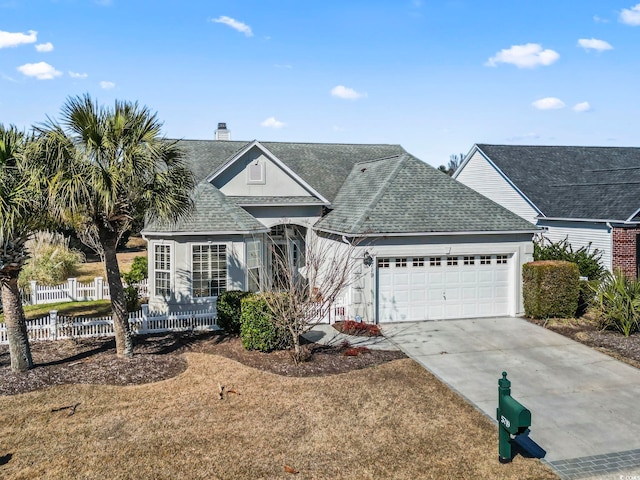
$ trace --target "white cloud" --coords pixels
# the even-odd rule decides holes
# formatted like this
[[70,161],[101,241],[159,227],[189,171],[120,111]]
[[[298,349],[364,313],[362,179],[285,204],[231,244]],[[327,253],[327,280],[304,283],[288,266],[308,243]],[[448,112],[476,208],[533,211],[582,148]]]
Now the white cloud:
[[590,106],[589,102],[585,101],[574,105],[573,110],[577,112],[586,112],[591,110],[591,106]]
[[530,43],[522,45],[515,45],[507,49],[503,49],[498,52],[484,64],[488,66],[496,66],[500,63],[512,64],[520,68],[534,68],[541,65],[548,66],[558,60],[560,56],[556,51],[549,49],[544,50],[540,44]]
[[640,26],[640,3],[639,3],[629,9],[622,9],[622,10],[619,16],[619,19],[622,23],[633,26]]
[[533,102],[531,105],[540,110],[560,109],[565,107],[565,104],[559,99],[555,97],[546,97]]
[[86,73],[82,73],[70,71],[68,71],[68,73],[71,78],[80,79],[84,79],[88,77],[88,74]]
[[594,22],[599,23],[609,23],[609,20],[607,19],[602,18],[597,15],[594,15],[593,18]]
[[52,66],[45,62],[35,63],[27,64],[17,67],[17,70],[24,74],[25,76],[34,77],[40,80],[49,80],[62,75],[62,72],[58,71]]
[[50,52],[54,50],[54,47],[52,43],[48,42],[47,43],[39,44],[35,45],[35,49],[39,52]]
[[281,128],[286,125],[286,124],[280,121],[279,121],[274,117],[270,117],[262,122],[261,121],[261,126],[265,127],[278,129]]
[[586,50],[595,50],[600,51],[612,50],[613,48],[609,43],[603,40],[592,38],[590,39],[578,39],[578,45]]
[[15,47],[24,44],[35,43],[37,40],[37,32],[32,30],[31,30],[26,34],[18,32],[14,33],[0,30],[0,48]]
[[253,36],[253,33],[251,27],[244,23],[227,16],[221,16],[210,21],[217,23],[221,23],[226,25],[238,31],[239,32],[244,33],[245,36],[249,37]]
[[100,81],[99,84],[101,88],[107,90],[115,88],[116,84],[114,82],[106,81]]
[[332,96],[344,99],[353,100],[360,99],[358,98],[366,97],[366,94],[360,93],[355,90],[351,88],[346,87],[342,85],[338,85],[332,88],[330,92]]

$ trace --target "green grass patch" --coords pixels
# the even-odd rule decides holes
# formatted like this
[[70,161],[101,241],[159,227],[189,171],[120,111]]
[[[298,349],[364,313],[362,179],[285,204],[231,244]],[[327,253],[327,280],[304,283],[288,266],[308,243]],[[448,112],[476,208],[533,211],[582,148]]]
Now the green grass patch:
[[[37,305],[24,306],[25,316],[27,320],[39,318],[48,314],[52,310],[57,310],[59,315],[67,316],[90,317],[100,317],[112,315],[110,300],[99,300],[97,301],[71,302],[65,302]],[[0,322],[4,322],[4,315],[0,315]]]

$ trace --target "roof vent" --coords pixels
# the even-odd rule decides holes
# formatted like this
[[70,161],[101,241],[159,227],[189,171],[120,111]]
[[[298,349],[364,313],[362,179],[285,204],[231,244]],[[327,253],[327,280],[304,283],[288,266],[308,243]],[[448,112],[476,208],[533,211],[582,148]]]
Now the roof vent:
[[215,140],[219,140],[226,141],[231,140],[231,136],[230,132],[227,128],[226,123],[222,122],[220,122],[216,131],[215,132]]

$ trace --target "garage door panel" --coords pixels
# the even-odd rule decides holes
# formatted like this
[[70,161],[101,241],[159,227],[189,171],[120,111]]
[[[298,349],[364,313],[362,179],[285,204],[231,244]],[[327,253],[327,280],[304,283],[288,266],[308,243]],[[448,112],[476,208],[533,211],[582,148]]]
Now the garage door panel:
[[510,263],[497,263],[497,256],[477,255],[473,257],[405,257],[398,259],[390,258],[378,267],[378,321],[408,321],[507,315],[512,288],[510,280]]

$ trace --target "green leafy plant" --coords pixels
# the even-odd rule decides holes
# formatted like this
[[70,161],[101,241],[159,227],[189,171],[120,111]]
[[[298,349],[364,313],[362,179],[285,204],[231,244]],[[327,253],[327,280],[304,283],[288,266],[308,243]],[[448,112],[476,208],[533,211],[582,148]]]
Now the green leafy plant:
[[591,243],[585,247],[581,247],[574,251],[572,246],[568,241],[568,237],[558,242],[553,242],[540,234],[534,241],[534,261],[547,260],[559,260],[571,262],[577,264],[581,276],[586,277],[590,280],[598,280],[603,276],[606,271],[601,262],[602,252],[597,249],[591,250]]
[[126,273],[122,274],[123,279],[128,285],[132,285],[137,283],[143,280],[148,278],[148,262],[146,257],[142,256],[136,256],[133,260],[130,270]]
[[563,261],[556,261],[549,260],[532,262],[523,265],[523,293],[525,314],[532,318],[548,318],[552,317],[563,318],[570,318],[575,316],[577,312],[580,288],[578,266],[574,263]]
[[594,291],[597,297],[598,311],[600,320],[600,324],[603,329],[609,329],[618,331],[627,337],[639,329],[640,315],[640,280],[627,278],[619,269],[613,274],[607,272],[604,279]]
[[137,288],[131,285],[127,285],[124,289],[125,298],[126,302],[126,307],[128,312],[137,312],[140,308],[139,293]]
[[241,299],[241,324],[240,333],[242,342],[244,347],[249,350],[258,350],[264,352],[289,348],[294,343],[291,334],[288,329],[278,326],[274,320],[272,311],[264,295],[254,295],[252,294]]
[[218,296],[216,305],[217,307],[217,324],[227,333],[236,335],[240,333],[241,325],[242,299],[250,294],[250,292],[242,291],[235,291],[225,291]]

